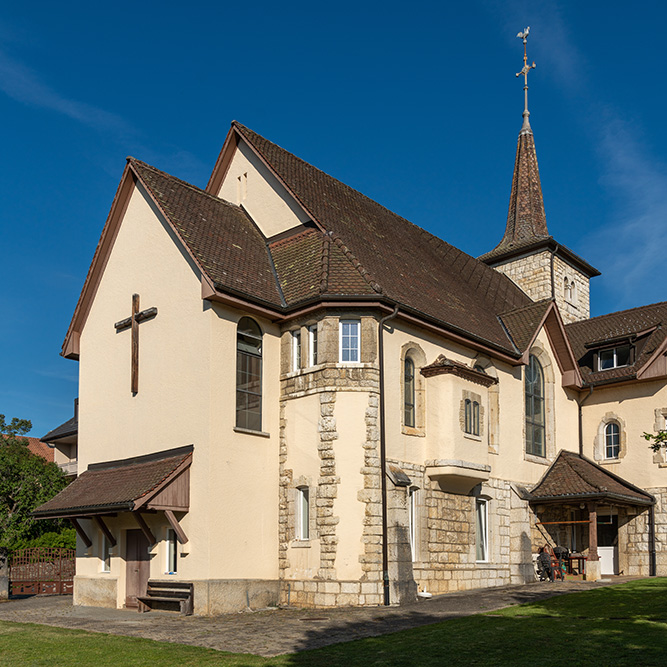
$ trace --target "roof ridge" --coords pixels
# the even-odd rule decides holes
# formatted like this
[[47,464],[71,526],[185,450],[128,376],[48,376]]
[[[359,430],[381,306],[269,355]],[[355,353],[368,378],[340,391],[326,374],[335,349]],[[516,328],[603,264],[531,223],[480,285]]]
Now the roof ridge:
[[667,307],[667,301],[652,303],[627,309],[604,314],[589,318],[588,319],[570,323],[565,326],[567,327],[571,327],[596,320],[600,320],[607,317],[616,316],[636,311],[658,307]]
[[372,274],[365,268],[348,247],[336,233],[329,231],[327,233],[335,244],[339,247],[353,267],[357,270],[362,277],[375,292],[383,294],[384,290],[374,278]]
[[156,167],[129,155],[126,159],[130,164],[142,166],[172,181],[174,181],[194,191],[198,194],[202,195],[212,200],[242,211],[244,209],[239,205],[235,204],[210,193],[190,183],[159,169]]

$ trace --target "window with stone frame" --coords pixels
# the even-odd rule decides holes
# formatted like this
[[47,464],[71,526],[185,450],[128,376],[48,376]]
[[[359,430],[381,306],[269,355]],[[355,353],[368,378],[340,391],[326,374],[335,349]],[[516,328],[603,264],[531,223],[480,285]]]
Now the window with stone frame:
[[361,324],[360,320],[340,320],[340,354],[339,358],[341,363],[358,363],[360,360],[361,334],[360,336]]
[[261,431],[262,414],[262,333],[258,324],[249,317],[242,317],[237,326],[236,400],[236,427],[256,431]]
[[404,425],[410,427],[415,427],[415,410],[416,406],[415,377],[415,369],[414,362],[407,356],[404,361],[404,391],[403,393]]
[[418,557],[418,518],[419,520],[418,507],[419,491],[418,487],[413,486],[408,489],[408,524],[409,540],[410,544],[412,561],[415,562]]
[[525,421],[525,452],[535,456],[546,457],[545,432],[545,386],[542,366],[535,355],[530,355],[529,361],[524,370]]
[[461,428],[465,434],[477,438],[482,436],[484,431],[483,426],[484,409],[482,405],[482,399],[480,395],[464,389],[461,404],[461,415],[460,413]]
[[296,540],[306,541],[310,539],[310,498],[309,487],[305,486],[301,486],[296,489]]
[[292,360],[291,369],[294,373],[302,368],[302,359],[301,330],[295,330],[291,332],[292,352]]
[[476,547],[476,562],[488,562],[489,556],[489,541],[488,518],[488,500],[481,498],[475,498],[475,525]]
[[308,353],[309,365],[310,367],[318,365],[318,324],[314,324],[308,327]]
[[618,459],[620,454],[620,427],[618,423],[614,421],[611,421],[605,425],[605,459]]

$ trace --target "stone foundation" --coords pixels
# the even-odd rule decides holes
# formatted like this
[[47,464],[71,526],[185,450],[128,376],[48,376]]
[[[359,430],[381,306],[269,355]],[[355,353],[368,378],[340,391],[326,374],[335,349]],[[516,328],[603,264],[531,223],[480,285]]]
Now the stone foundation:
[[206,615],[213,616],[225,613],[262,609],[277,606],[280,595],[280,583],[276,580],[242,579],[194,580],[194,613],[198,615]]
[[286,580],[281,582],[280,602],[281,606],[311,607],[375,606],[383,604],[383,596],[382,585],[380,581],[372,582],[348,581],[294,580]]

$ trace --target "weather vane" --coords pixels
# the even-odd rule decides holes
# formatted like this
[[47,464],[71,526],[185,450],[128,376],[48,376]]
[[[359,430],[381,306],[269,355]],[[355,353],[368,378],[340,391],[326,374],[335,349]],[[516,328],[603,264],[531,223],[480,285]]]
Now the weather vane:
[[524,47],[524,64],[522,70],[515,75],[518,77],[522,75],[524,76],[524,95],[525,101],[523,115],[524,119],[522,129],[530,130],[528,104],[528,88],[527,77],[530,70],[536,67],[535,62],[528,66],[527,57],[527,38],[531,29],[528,25],[523,32],[518,32],[517,37],[522,39]]

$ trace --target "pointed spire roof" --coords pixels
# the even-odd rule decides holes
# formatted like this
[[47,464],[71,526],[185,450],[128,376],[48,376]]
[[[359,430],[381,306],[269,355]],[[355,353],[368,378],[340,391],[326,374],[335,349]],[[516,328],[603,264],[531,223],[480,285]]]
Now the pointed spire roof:
[[517,147],[505,234],[499,244],[491,251],[480,257],[483,262],[494,259],[506,253],[550,238],[547,226],[533,132],[524,117],[524,124],[519,135]]

